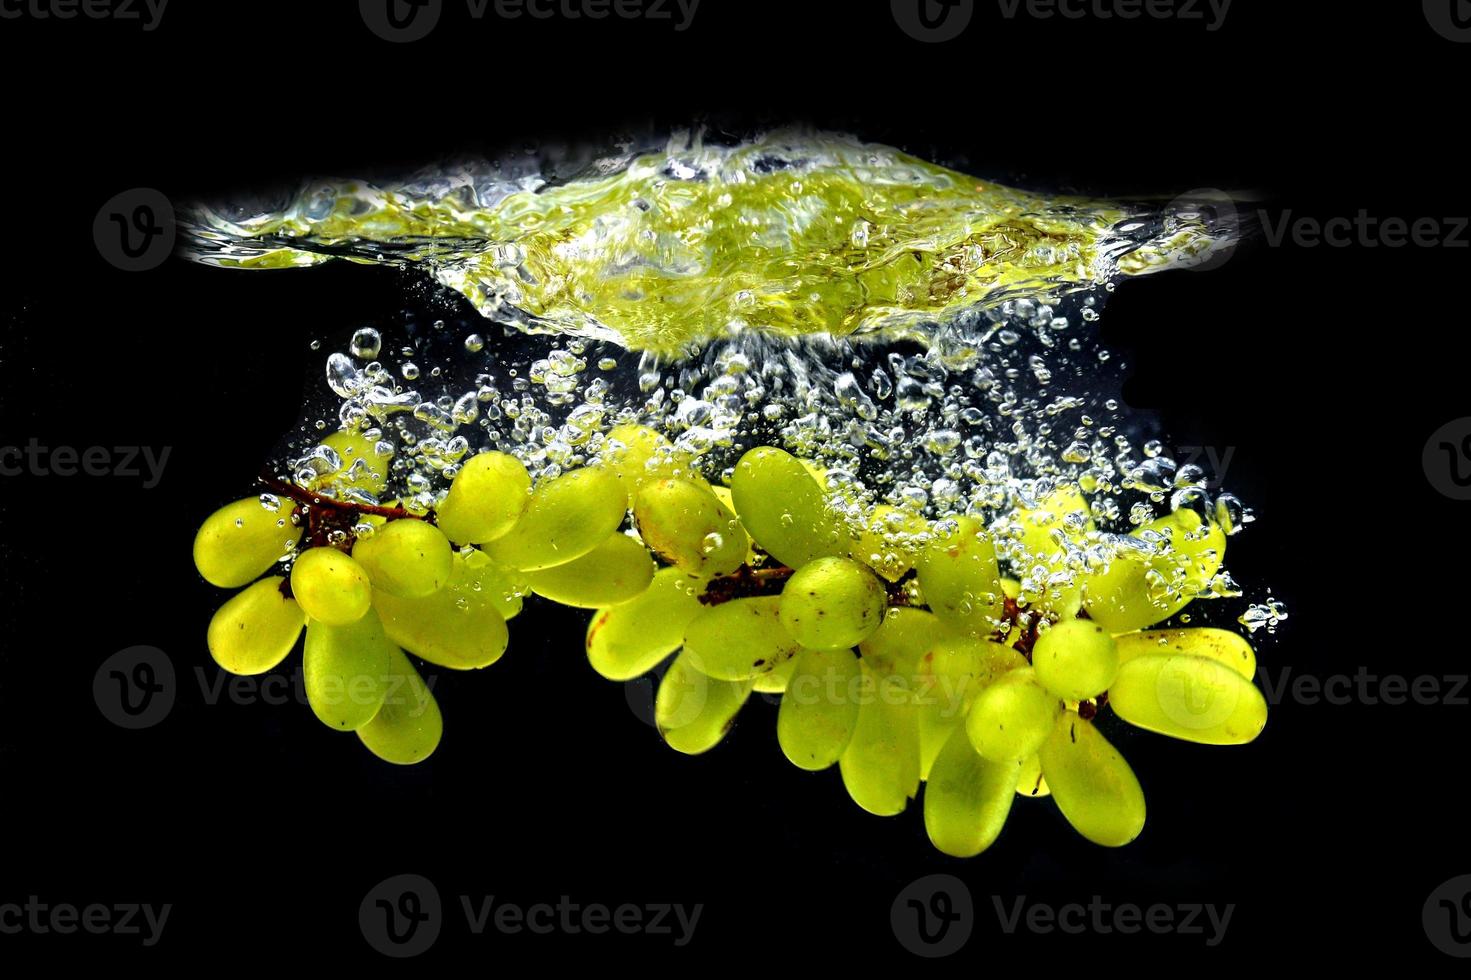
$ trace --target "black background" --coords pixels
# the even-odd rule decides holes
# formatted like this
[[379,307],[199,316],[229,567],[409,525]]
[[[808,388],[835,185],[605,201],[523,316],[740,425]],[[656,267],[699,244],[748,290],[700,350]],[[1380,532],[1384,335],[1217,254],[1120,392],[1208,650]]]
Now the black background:
[[[353,3],[173,2],[156,32],[119,22],[0,20],[0,74],[7,92],[0,278],[0,444],[171,446],[163,483],[150,491],[125,478],[0,480],[4,634],[0,642],[0,901],[174,903],[162,943],[144,951],[134,937],[0,936],[0,963],[28,954],[285,965],[301,954],[349,968],[385,968],[358,932],[357,902],[382,877],[408,871],[431,877],[450,909],[443,937],[421,962],[492,970],[525,959],[631,965],[918,964],[892,937],[888,905],[912,879],[941,870],[964,878],[978,906],[974,937],[950,962],[1086,969],[1096,963],[1190,965],[1201,959],[1340,966],[1374,947],[1444,970],[1419,921],[1430,890],[1471,867],[1461,811],[1467,706],[1282,704],[1252,747],[1216,751],[1128,732],[1118,737],[1150,797],[1149,825],[1137,843],[1115,852],[1082,842],[1047,802],[1019,800],[1001,841],[981,858],[957,862],[930,849],[917,811],[886,821],[858,811],[833,772],[811,776],[786,765],[774,740],[774,706],[753,705],[721,748],[693,760],[672,753],[582,657],[583,615],[539,605],[512,623],[512,651],[484,674],[441,678],[447,737],[430,763],[405,771],[376,763],[352,738],[330,736],[301,705],[206,703],[194,671],[215,677],[202,637],[220,593],[198,580],[187,556],[196,525],[217,504],[241,495],[296,415],[321,359],[306,346],[402,307],[413,285],[394,270],[333,267],[308,272],[232,273],[173,262],[146,274],[117,272],[92,247],[91,218],[110,195],[136,185],[191,195],[633,128],[708,123],[727,133],[789,121],[847,130],[1023,187],[1169,195],[1200,186],[1263,192],[1275,214],[1420,218],[1471,214],[1462,149],[1470,47],[1439,38],[1414,2],[1354,7],[1236,0],[1221,31],[1186,22],[1006,21],[986,2],[960,40],[926,46],[901,34],[886,5],[703,0],[688,32],[653,22],[469,21],[457,4],[430,40],[394,47],[368,34]],[[1158,412],[1173,444],[1235,448],[1227,482],[1261,518],[1233,545],[1232,568],[1245,585],[1271,584],[1292,617],[1260,654],[1269,676],[1466,673],[1461,623],[1469,512],[1427,483],[1420,452],[1432,430],[1467,411],[1463,248],[1253,248],[1211,273],[1174,273],[1124,285],[1104,315],[1105,338],[1133,368],[1129,404]],[[466,935],[457,895],[519,902],[704,903],[693,943],[673,950],[669,937]],[[990,898],[1085,902],[1096,893],[1108,901],[1236,904],[1224,945],[1207,951],[1201,936],[1002,935]],[[91,678],[106,656],[136,643],[161,647],[177,668],[182,692],[169,718],[145,732],[122,731],[100,716]]]

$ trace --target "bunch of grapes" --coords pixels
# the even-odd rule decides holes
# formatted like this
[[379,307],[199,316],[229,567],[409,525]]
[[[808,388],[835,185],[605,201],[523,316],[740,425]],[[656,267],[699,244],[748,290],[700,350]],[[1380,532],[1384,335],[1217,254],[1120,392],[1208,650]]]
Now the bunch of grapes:
[[[525,594],[595,611],[585,637],[588,662],[604,678],[628,682],[670,661],[658,684],[654,717],[663,739],[677,751],[695,755],[718,745],[753,692],[781,696],[776,729],[783,754],[804,771],[837,767],[850,797],[867,812],[895,816],[921,793],[928,836],[947,855],[975,856],[997,839],[1016,796],[1051,797],[1077,832],[1101,846],[1121,846],[1138,836],[1146,819],[1144,795],[1129,765],[1093,723],[1103,709],[1142,729],[1207,745],[1253,741],[1266,724],[1266,702],[1253,682],[1256,655],[1242,636],[1215,628],[1154,629],[1217,581],[1227,541],[1219,521],[1187,507],[1144,525],[1099,558],[1097,530],[1082,492],[1065,486],[986,525],[970,516],[932,521],[904,506],[880,505],[861,514],[828,491],[819,468],[775,447],[752,448],[729,473],[728,487],[709,482],[692,460],[653,429],[628,423],[608,432],[608,451],[588,466],[533,481],[516,457],[489,450],[466,461],[435,508],[423,513],[374,504],[386,481],[388,449],[354,432],[338,432],[326,444],[345,464],[318,479],[278,485],[290,509],[275,494],[238,501],[210,516],[195,539],[195,562],[206,581],[241,591],[220,608],[208,628],[209,651],[224,669],[247,674],[272,670],[285,659],[305,629],[304,670],[309,704],[325,725],[354,732],[371,751],[391,763],[417,763],[432,754],[443,732],[439,708],[406,654],[449,669],[476,669],[499,659]],[[284,560],[290,577],[266,574]]]

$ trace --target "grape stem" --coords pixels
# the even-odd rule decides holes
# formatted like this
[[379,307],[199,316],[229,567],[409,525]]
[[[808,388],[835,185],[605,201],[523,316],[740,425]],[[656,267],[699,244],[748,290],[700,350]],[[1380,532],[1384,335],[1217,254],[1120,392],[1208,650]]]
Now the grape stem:
[[[754,568],[748,564],[743,564],[735,572],[713,579],[699,597],[701,604],[712,606],[722,604],[736,599],[780,594],[787,579],[793,575],[796,570],[785,566]],[[908,606],[912,604],[904,583],[913,576],[912,571],[896,582],[884,582],[889,606]]]
[[294,483],[263,473],[258,478],[259,483],[271,492],[294,502],[293,517],[298,524],[305,523],[307,544],[313,547],[329,546],[349,553],[356,536],[355,526],[363,515],[382,517],[386,520],[408,519],[424,520],[431,524],[435,523],[433,510],[423,515],[414,514],[401,507],[389,507],[328,497]]

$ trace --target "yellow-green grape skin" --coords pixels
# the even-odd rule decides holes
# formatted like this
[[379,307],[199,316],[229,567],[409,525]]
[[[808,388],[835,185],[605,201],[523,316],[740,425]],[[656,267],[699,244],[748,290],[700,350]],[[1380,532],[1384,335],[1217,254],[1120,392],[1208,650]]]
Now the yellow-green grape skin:
[[1011,516],[1021,528],[1021,544],[1031,560],[1047,563],[1063,550],[1054,539],[1056,533],[1061,532],[1065,538],[1076,540],[1094,527],[1087,501],[1075,487],[1064,486],[1057,488],[1033,508],[1018,508]]
[[1051,731],[1062,708],[1060,699],[1037,682],[1033,667],[1018,669],[996,680],[977,696],[966,719],[966,730],[975,752],[992,761],[1018,760],[1034,756]]
[[947,637],[936,642],[918,661],[915,679],[915,697],[921,756],[920,777],[926,779],[936,758],[954,730],[962,723],[973,700],[986,679],[989,643],[966,637]]
[[799,568],[821,557],[846,555],[851,546],[851,537],[828,505],[824,491],[799,460],[782,450],[771,446],[749,450],[736,465],[731,482],[732,497],[741,523],[757,544],[778,562],[793,568]]
[[840,759],[840,773],[849,795],[862,809],[880,816],[891,816],[902,812],[918,789],[920,778],[920,753],[917,717],[908,678],[901,675],[879,676],[861,664],[862,673],[859,691],[860,707],[854,732]]
[[1065,818],[1083,837],[1101,846],[1118,847],[1130,843],[1139,835],[1145,823],[1146,807],[1142,789],[1129,765],[1091,722],[1071,711],[1061,715],[1038,753],[1043,773],[1053,796]]
[[627,492],[615,473],[601,468],[590,467],[563,474],[540,485],[533,493],[525,513],[509,533],[485,545],[483,549],[491,558],[522,571],[534,571],[557,566],[581,557],[605,541],[622,523],[627,507]]
[[257,496],[234,502],[214,512],[201,525],[193,542],[193,556],[196,567],[206,582],[221,588],[239,588],[257,579],[291,551],[302,537],[303,529],[292,523],[290,508],[283,506],[275,511],[267,510]]
[[1235,670],[1216,660],[1180,654],[1157,653],[1138,655],[1122,666],[1109,692],[1109,704],[1120,718],[1139,728],[1191,742],[1213,745],[1236,745],[1251,742],[1262,732],[1267,720],[1268,705],[1259,689]]
[[1179,654],[1204,657],[1224,664],[1248,680],[1254,679],[1257,664],[1255,653],[1246,639],[1231,631],[1213,627],[1156,630],[1124,634],[1114,637],[1121,666],[1137,656],[1149,654]]
[[785,583],[779,602],[780,621],[789,635],[804,646],[821,649],[851,648],[871,636],[881,625],[887,604],[886,593],[881,581],[865,566],[849,558],[824,557],[802,566]]
[[367,573],[353,558],[334,548],[317,546],[300,553],[293,564],[290,580],[292,594],[310,619],[334,626],[343,626],[361,619],[372,606],[372,589]]
[[[467,549],[455,555],[456,563],[464,562],[466,567],[467,587],[478,594],[487,597],[492,605],[505,621],[509,621],[522,611],[524,596],[530,594],[531,588],[525,574],[492,559],[477,549]],[[452,574],[451,583],[456,582],[461,574],[458,570]]]
[[855,536],[850,552],[851,557],[864,563],[890,582],[897,581],[912,568],[920,536],[928,531],[928,523],[920,515],[886,504],[875,508],[864,525]]
[[1119,669],[1119,660],[1114,640],[1104,627],[1089,620],[1076,619],[1054,624],[1039,635],[1033,649],[1032,661],[1037,681],[1059,698],[1074,701],[1088,700],[1108,689]]
[[435,510],[438,527],[451,541],[460,544],[480,544],[495,540],[510,532],[527,508],[530,500],[531,480],[525,466],[515,457],[495,451],[487,451],[474,456],[463,464],[453,480],[446,496]]
[[341,465],[336,471],[323,475],[309,484],[308,489],[344,496],[344,491],[361,491],[376,500],[384,490],[391,460],[389,455],[380,453],[378,443],[356,431],[338,430],[322,440],[321,445],[331,449],[338,455]]
[[214,660],[226,671],[240,675],[253,675],[269,671],[282,662],[294,646],[306,622],[306,618],[298,603],[282,594],[283,576],[272,576],[256,582],[230,598],[213,615],[207,628],[207,646]]
[[1043,775],[1039,757],[1035,754],[1023,760],[1022,759],[1016,791],[1018,795],[1027,797],[1038,798],[1049,796],[1051,792]]
[[711,577],[732,573],[744,563],[749,551],[749,539],[736,517],[709,488],[685,479],[657,479],[645,482],[635,499],[633,513],[638,532],[646,545],[664,560],[693,574]]
[[680,654],[672,663],[662,679],[655,698],[655,719],[657,728],[668,745],[682,753],[692,755],[703,753],[717,745],[733,724],[736,716],[752,691],[751,681],[730,682],[712,678],[691,666],[687,654]]
[[708,676],[725,681],[749,681],[762,674],[771,672],[800,651],[800,646],[780,624],[778,595],[733,600],[705,608],[689,622],[685,629],[682,659]]
[[703,483],[689,454],[678,449],[664,435],[649,427],[628,422],[614,427],[605,436],[609,447],[606,466],[619,477],[626,489],[628,509],[632,508],[640,490],[650,481],[673,477],[680,477],[698,483]]
[[974,637],[986,637],[995,632],[1004,612],[1004,596],[994,547],[981,531],[980,524],[972,518],[964,517],[958,520],[958,527],[948,535],[937,534],[921,555],[916,567],[918,580],[931,611],[953,629]]
[[525,573],[533,592],[566,606],[595,609],[612,606],[634,599],[648,588],[655,570],[655,565],[644,546],[627,535],[615,532],[601,544],[578,559],[547,569]]
[[807,649],[793,659],[794,669],[778,709],[777,730],[779,744],[785,756],[797,767],[809,771],[823,770],[837,763],[842,756],[856,729],[860,707],[858,694],[862,683],[860,661],[850,649],[819,650]]
[[908,607],[891,607],[886,611],[881,626],[858,646],[865,663],[879,675],[900,674],[913,677],[917,672],[920,658],[942,639],[956,636],[935,615],[925,610]]
[[956,729],[939,752],[926,782],[923,805],[926,830],[933,845],[943,853],[957,857],[972,857],[987,849],[1000,834],[1011,808],[1021,768],[1020,760],[994,761],[985,759],[974,751],[964,731]]
[[468,670],[489,666],[501,657],[509,643],[509,631],[499,610],[503,597],[497,593],[499,569],[489,562],[478,562],[457,553],[454,557],[449,585],[425,597],[406,599],[379,592],[375,597],[375,607],[386,634],[394,643],[426,661],[451,669]]
[[335,730],[357,730],[370,721],[381,709],[396,647],[384,632],[376,615],[366,615],[353,623],[336,627],[313,619],[307,626],[303,658],[303,673],[308,703],[319,720]]
[[352,555],[368,574],[375,592],[408,599],[425,597],[443,588],[449,581],[453,568],[453,552],[447,538],[437,527],[416,519],[398,519],[386,523],[367,536],[359,538],[354,545]]
[[[710,484],[710,490],[731,513],[735,514],[735,509],[733,497],[729,488],[715,484]],[[761,556],[743,526],[741,532],[747,545],[747,549],[744,562],[753,566],[759,563]]]
[[753,680],[753,692],[764,694],[783,694],[786,689],[795,670],[800,655],[790,658],[780,664],[772,671],[758,675]]
[[609,680],[624,681],[644,675],[681,646],[686,628],[691,620],[706,608],[698,599],[705,586],[703,581],[674,568],[665,568],[656,572],[648,589],[633,599],[610,608],[599,610],[591,620],[585,637],[588,661],[596,672]]
[[387,762],[403,765],[417,764],[428,758],[438,746],[443,733],[443,720],[437,701],[403,652],[394,647],[387,676],[382,707],[372,720],[357,730],[358,737],[373,754]]
[[1147,524],[1132,535],[1138,538],[1143,531],[1168,532],[1172,543],[1170,552],[1141,560],[1122,555],[1114,558],[1106,571],[1087,577],[1084,582],[1083,603],[1090,617],[1114,633],[1125,633],[1146,628],[1172,616],[1185,607],[1197,593],[1204,590],[1221,566],[1226,548],[1226,535],[1217,525],[1204,523],[1195,511],[1183,509]]

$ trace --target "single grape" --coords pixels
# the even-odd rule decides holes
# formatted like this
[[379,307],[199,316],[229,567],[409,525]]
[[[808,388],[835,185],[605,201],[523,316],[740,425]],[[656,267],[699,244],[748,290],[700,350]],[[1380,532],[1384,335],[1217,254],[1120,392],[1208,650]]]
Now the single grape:
[[1226,547],[1226,535],[1216,524],[1204,522],[1194,510],[1182,509],[1139,528],[1131,537],[1144,541],[1146,532],[1168,537],[1169,544],[1150,556],[1136,556],[1132,551],[1116,555],[1105,571],[1086,577],[1083,587],[1083,604],[1090,617],[1113,633],[1125,633],[1145,628],[1173,616],[1204,590],[1221,567]]
[[[508,622],[522,611],[524,597],[532,592],[526,574],[496,561],[477,549],[467,549],[456,553],[456,558],[465,562],[467,581],[466,588],[487,599],[494,609]],[[452,575],[452,585],[457,579],[456,575]]]
[[1020,773],[1016,789],[1018,795],[1026,797],[1038,798],[1050,796],[1051,792],[1043,775],[1039,757],[1034,754],[1021,761]]
[[498,576],[502,570],[489,561],[478,561],[458,553],[453,558],[448,586],[426,596],[407,599],[380,592],[375,597],[375,606],[387,636],[394,643],[426,661],[448,668],[464,670],[481,668],[498,661],[508,645],[509,633],[500,610],[504,601]]
[[438,528],[423,521],[408,518],[389,521],[369,535],[356,540],[352,555],[368,574],[374,591],[400,598],[421,598],[436,592],[447,584],[451,576],[453,551],[447,538]]
[[1254,678],[1256,670],[1256,656],[1249,643],[1238,634],[1227,630],[1212,628],[1187,628],[1158,630],[1124,634],[1114,638],[1121,666],[1136,656],[1154,654],[1179,654],[1204,657],[1224,664],[1249,681]]
[[483,550],[494,559],[521,571],[535,571],[570,562],[586,554],[605,541],[622,523],[627,507],[627,494],[617,475],[606,469],[591,467],[562,474],[539,485],[533,493],[525,513],[510,532],[484,546]]
[[977,696],[1002,675],[1026,665],[1026,658],[1017,651],[992,642],[965,637],[947,636],[934,643],[918,662],[915,677],[916,702],[921,754],[921,779],[927,779],[933,762],[954,731],[965,721]]
[[267,672],[280,664],[291,651],[305,624],[306,618],[298,603],[282,593],[285,578],[273,576],[258,581],[234,595],[217,610],[208,625],[207,646],[214,660],[229,673],[251,675]]
[[415,764],[429,757],[438,745],[443,734],[443,721],[439,707],[431,692],[402,651],[394,647],[386,682],[382,707],[372,720],[357,730],[358,737],[373,754],[387,762],[404,765]]
[[752,688],[751,681],[730,682],[714,679],[694,668],[684,653],[675,659],[662,679],[655,699],[655,721],[660,734],[671,747],[682,753],[693,755],[707,751],[717,745],[733,724],[736,715],[744,704]]
[[[728,487],[710,484],[709,488],[726,509],[734,515],[735,509],[733,495]],[[741,533],[747,545],[747,550],[743,561],[747,564],[754,566],[760,563],[764,558],[742,526]]]
[[687,452],[679,450],[664,436],[656,430],[639,424],[628,423],[616,426],[607,432],[605,460],[607,467],[619,477],[627,491],[628,507],[632,508],[639,492],[648,482],[669,478],[682,478],[698,483],[704,483],[694,466],[693,459]]
[[967,635],[984,638],[996,632],[1004,614],[1004,596],[994,547],[974,518],[961,517],[949,534],[936,533],[922,554],[916,567],[919,585],[932,612],[953,629]]
[[826,769],[839,761],[857,726],[862,684],[860,662],[850,649],[826,650],[806,649],[791,661],[794,667],[779,707],[777,725],[778,740],[784,754],[797,767],[811,771]]
[[637,597],[648,588],[656,567],[644,546],[637,540],[616,531],[601,544],[578,559],[546,569],[525,573],[533,592],[563,605],[593,609],[613,606]]
[[940,640],[956,636],[935,615],[927,611],[910,607],[891,607],[885,612],[881,626],[858,646],[866,665],[878,675],[900,674],[913,678],[918,672],[920,659]]
[[1059,534],[1064,541],[1074,544],[1080,543],[1087,531],[1094,530],[1089,504],[1076,487],[1065,485],[1054,489],[1051,493],[1038,501],[1034,507],[1019,507],[1008,516],[1021,530],[1019,542],[1026,556],[1026,565],[1040,563],[1054,566],[1067,549],[1056,540]]
[[525,467],[515,456],[489,450],[473,457],[463,464],[454,479],[445,498],[435,510],[438,527],[453,542],[464,544],[479,544],[495,540],[510,532],[527,508],[531,497],[531,479]]
[[742,524],[758,545],[778,561],[790,567],[799,568],[821,557],[846,555],[851,545],[851,537],[828,505],[824,491],[799,460],[782,450],[772,447],[760,447],[747,452],[736,465],[731,482],[732,498]]
[[1082,836],[1096,844],[1111,847],[1123,846],[1137,837],[1145,824],[1146,808],[1142,789],[1128,764],[1091,722],[1070,711],[1060,715],[1038,754],[1047,784],[1065,818]]
[[864,563],[890,582],[896,582],[911,569],[929,529],[928,522],[921,516],[911,511],[884,504],[874,508],[867,521],[854,538],[850,551],[851,557]]
[[343,626],[361,619],[371,607],[372,591],[368,575],[357,561],[337,549],[328,547],[313,547],[299,554],[293,565],[290,579],[292,594],[309,618],[334,626]]
[[957,857],[972,857],[987,849],[998,837],[1010,812],[1021,768],[1021,760],[991,761],[976,753],[965,733],[957,728],[951,734],[937,755],[924,791],[923,811],[926,829],[932,844],[943,853]]
[[854,732],[840,759],[841,776],[850,796],[862,809],[881,817],[901,813],[918,791],[920,779],[920,755],[918,726],[912,690],[907,678],[901,675],[879,676],[863,664],[859,693],[860,707]]
[[780,620],[789,635],[805,646],[821,649],[851,648],[874,634],[882,623],[887,601],[885,589],[877,577],[863,565],[849,558],[827,557],[818,559],[797,570],[787,581],[781,594],[779,606]]
[[633,599],[613,607],[599,610],[589,624],[586,635],[586,648],[589,661],[595,671],[609,680],[626,681],[645,674],[682,645],[685,630],[691,620],[705,608],[697,599],[704,589],[704,582],[675,568],[665,568],[656,572],[648,589]]
[[341,497],[364,495],[376,501],[386,487],[391,454],[380,452],[380,442],[366,437],[359,431],[339,430],[322,439],[321,445],[333,450],[342,464],[335,471],[322,475],[308,484],[308,489]]
[[211,584],[223,588],[240,588],[258,578],[295,548],[304,531],[293,523],[289,506],[269,511],[257,496],[234,502],[216,511],[205,520],[196,534],[193,545],[194,562],[202,577]]
[[1119,717],[1140,728],[1188,741],[1216,745],[1236,745],[1252,741],[1262,732],[1267,720],[1267,704],[1259,689],[1232,667],[1217,660],[1180,654],[1154,653],[1137,655],[1120,667],[1117,677],[1109,689],[1109,704]]
[[734,600],[705,608],[690,621],[685,630],[683,659],[691,666],[713,678],[728,681],[749,681],[762,674],[769,673],[799,652],[801,647],[782,627],[779,616],[779,596],[764,596]]
[[386,683],[396,649],[373,613],[346,625],[336,626],[312,619],[307,628],[303,659],[304,682],[309,705],[320,721],[336,730],[358,730],[378,713],[384,700]]
[[1106,629],[1090,620],[1074,619],[1054,624],[1039,635],[1033,649],[1032,661],[1037,681],[1059,698],[1072,701],[1084,701],[1095,697],[1108,689],[1118,672],[1119,662],[1115,643]]
[[1062,707],[1060,699],[1037,682],[1034,668],[1024,666],[1000,678],[979,693],[966,719],[966,730],[976,752],[987,759],[998,762],[1033,757],[1051,732]]
[[646,545],[666,561],[691,573],[708,577],[729,574],[745,563],[749,548],[749,538],[734,514],[706,487],[684,479],[658,479],[645,482],[635,499],[633,514],[639,533]]

